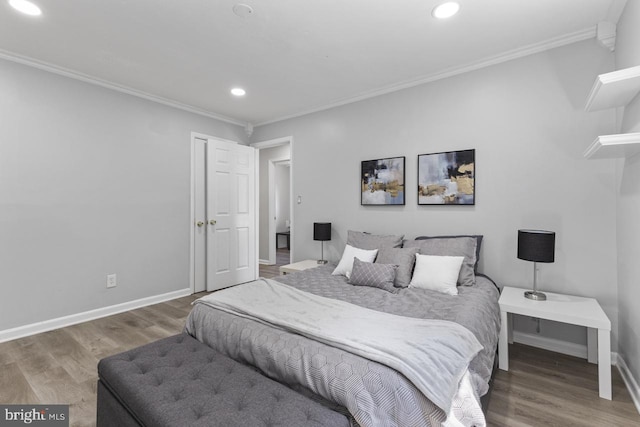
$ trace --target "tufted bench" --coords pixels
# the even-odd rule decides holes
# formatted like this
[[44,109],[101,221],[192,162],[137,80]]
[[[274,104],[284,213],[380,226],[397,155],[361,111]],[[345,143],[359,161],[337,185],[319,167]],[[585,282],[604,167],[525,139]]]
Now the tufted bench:
[[99,364],[97,427],[154,426],[218,426],[223,427],[244,426],[315,426],[348,426],[349,422],[346,417],[264,376],[255,370],[232,360],[186,334],[179,334],[126,352],[102,359]]

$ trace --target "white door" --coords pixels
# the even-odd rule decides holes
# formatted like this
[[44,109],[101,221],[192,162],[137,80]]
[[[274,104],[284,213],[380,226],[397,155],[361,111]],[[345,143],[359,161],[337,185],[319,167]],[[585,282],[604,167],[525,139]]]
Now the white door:
[[207,236],[206,289],[210,291],[257,279],[255,181],[255,148],[212,139],[207,141],[207,208]]
[[194,260],[194,292],[201,292],[206,290],[206,248],[207,228],[206,223],[207,219],[206,210],[206,150],[207,140],[196,138],[194,141],[194,160],[193,169],[194,179],[193,183],[194,211],[193,225],[194,229],[194,248],[193,252]]
[[192,179],[192,238],[191,261],[192,270],[191,279],[194,292],[210,291],[257,279],[258,274],[257,261],[257,234],[255,194],[255,149],[231,142],[197,136],[193,138]]

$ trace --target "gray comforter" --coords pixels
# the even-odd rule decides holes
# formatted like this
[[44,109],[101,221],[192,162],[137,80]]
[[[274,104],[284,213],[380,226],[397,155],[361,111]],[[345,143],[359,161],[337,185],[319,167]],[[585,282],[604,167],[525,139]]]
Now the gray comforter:
[[334,265],[325,265],[301,272],[278,277],[275,280],[315,294],[348,302],[368,308],[394,314],[418,318],[448,320],[459,324],[471,331],[482,345],[483,349],[470,364],[470,370],[474,376],[479,396],[484,395],[488,390],[488,385],[491,375],[500,328],[499,291],[493,282],[484,276],[476,276],[476,286],[458,286],[458,296],[452,296],[434,291],[410,288],[405,288],[394,294],[375,288],[350,285],[344,276],[331,276]]
[[[364,426],[388,425],[397,426],[442,425],[448,416],[429,400],[405,377],[393,369],[325,344],[251,320],[229,314],[202,304],[196,304],[187,321],[187,331],[201,341],[237,360],[256,366],[267,375],[298,388],[305,388],[317,395],[348,408],[358,423]],[[497,288],[489,281],[480,277],[476,286],[468,288],[461,287],[457,297],[424,290],[404,289],[394,295],[383,290],[349,285],[343,276],[331,276],[332,266],[322,266],[308,271],[276,278],[281,282],[315,294],[348,302],[380,311],[418,318],[451,320],[464,326],[474,334],[483,347],[470,366],[471,378],[465,378],[480,396],[487,390],[499,327],[499,313],[497,303]],[[467,402],[474,399],[472,395],[459,396],[451,407],[456,419],[467,419],[464,425],[484,425],[484,419],[476,404],[469,406]]]
[[323,297],[268,279],[261,279],[215,292],[197,301],[210,307],[286,330],[383,364],[395,369],[406,377],[428,398],[448,413],[470,361],[482,347],[470,331],[454,322],[430,319],[421,319],[390,314],[338,300]]

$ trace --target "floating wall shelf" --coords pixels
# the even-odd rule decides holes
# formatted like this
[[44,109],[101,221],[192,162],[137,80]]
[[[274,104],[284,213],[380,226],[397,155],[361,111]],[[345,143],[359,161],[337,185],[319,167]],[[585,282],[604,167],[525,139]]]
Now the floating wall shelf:
[[636,66],[608,73],[602,74],[597,77],[590,94],[585,109],[587,111],[596,111],[609,108],[613,108],[627,105],[640,91],[640,66]]
[[627,133],[629,134],[606,135],[598,137],[585,152],[584,156],[589,159],[606,159],[630,157],[636,154],[640,153],[640,133]]

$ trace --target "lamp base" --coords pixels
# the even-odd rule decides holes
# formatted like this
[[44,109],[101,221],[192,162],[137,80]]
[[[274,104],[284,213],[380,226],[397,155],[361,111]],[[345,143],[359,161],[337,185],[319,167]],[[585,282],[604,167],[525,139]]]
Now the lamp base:
[[526,291],[525,293],[524,291],[524,296],[529,299],[540,301],[543,301],[547,299],[546,295],[544,293],[536,291]]
[[326,260],[319,260],[318,259],[317,264],[326,264],[329,262]]

